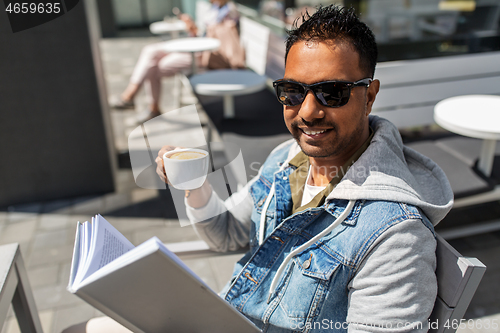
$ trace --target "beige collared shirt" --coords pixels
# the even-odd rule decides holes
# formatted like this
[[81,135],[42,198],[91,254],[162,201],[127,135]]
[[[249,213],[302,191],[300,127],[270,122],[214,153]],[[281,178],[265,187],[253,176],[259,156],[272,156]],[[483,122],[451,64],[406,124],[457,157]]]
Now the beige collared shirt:
[[301,205],[303,193],[310,167],[309,157],[301,151],[288,163],[298,168],[289,176],[289,180],[293,203],[292,214],[309,208],[322,206],[326,198],[335,187],[341,180],[347,171],[357,160],[363,153],[369,145],[374,134],[374,132],[370,127],[370,136],[356,152],[347,160],[345,164],[338,169],[336,174],[325,188],[324,190],[320,192],[308,203],[302,206]]

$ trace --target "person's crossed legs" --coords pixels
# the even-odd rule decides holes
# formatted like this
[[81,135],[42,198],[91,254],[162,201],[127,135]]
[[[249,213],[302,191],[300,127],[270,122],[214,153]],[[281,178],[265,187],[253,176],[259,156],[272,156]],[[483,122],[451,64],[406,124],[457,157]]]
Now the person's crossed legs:
[[192,58],[189,53],[179,53],[175,52],[171,53],[164,51],[164,42],[146,45],[141,52],[140,56],[136,64],[128,85],[120,97],[121,100],[113,106],[120,109],[134,108],[134,100],[138,92],[144,83],[148,82],[146,93],[148,97],[149,103],[150,118],[160,115],[160,107],[161,79],[165,76],[172,76],[183,70],[191,68]]

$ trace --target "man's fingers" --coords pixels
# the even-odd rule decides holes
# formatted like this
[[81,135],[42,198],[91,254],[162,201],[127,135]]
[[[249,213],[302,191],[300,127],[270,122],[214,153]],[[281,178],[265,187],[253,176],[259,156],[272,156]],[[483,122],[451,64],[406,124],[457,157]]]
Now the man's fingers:
[[178,147],[169,145],[165,145],[167,146],[164,146],[159,150],[158,155],[155,160],[155,161],[157,165],[156,172],[162,181],[168,184],[168,179],[165,172],[164,168],[163,155],[168,152],[171,151],[178,149],[182,149],[182,147]]
[[164,163],[162,158],[158,157],[155,160],[155,161],[157,165],[157,172],[158,174],[160,170],[163,175],[164,171]]
[[171,146],[172,145],[167,145],[165,146],[164,146],[159,150],[158,155],[159,158],[163,159],[163,155],[167,152],[177,149],[181,149],[181,147]]
[[157,166],[156,172],[161,180],[166,183],[167,183],[167,180],[166,175],[164,171],[163,167]]

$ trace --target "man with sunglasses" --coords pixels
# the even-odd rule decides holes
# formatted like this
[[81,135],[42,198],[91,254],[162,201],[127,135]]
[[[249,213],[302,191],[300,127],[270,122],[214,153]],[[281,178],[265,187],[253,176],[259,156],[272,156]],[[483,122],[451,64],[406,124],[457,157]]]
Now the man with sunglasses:
[[[266,332],[426,332],[429,327],[428,319],[433,308],[437,289],[435,274],[435,240],[433,226],[441,220],[452,207],[453,195],[444,173],[434,162],[403,145],[398,131],[390,122],[370,114],[380,83],[374,77],[377,49],[373,34],[365,24],[359,21],[352,10],[333,6],[321,7],[310,17],[306,14],[301,25],[290,32],[286,43],[285,74],[283,79],[274,82],[277,98],[282,103],[285,122],[294,139],[281,144],[271,153],[255,178],[224,203],[206,182],[201,188],[186,193],[188,215],[203,239],[216,251],[233,250],[250,243],[250,250],[236,265],[232,279],[221,293],[222,297],[244,314]],[[157,173],[166,182],[161,156],[172,147],[165,147],[159,153]],[[234,208],[230,202],[241,202]]]

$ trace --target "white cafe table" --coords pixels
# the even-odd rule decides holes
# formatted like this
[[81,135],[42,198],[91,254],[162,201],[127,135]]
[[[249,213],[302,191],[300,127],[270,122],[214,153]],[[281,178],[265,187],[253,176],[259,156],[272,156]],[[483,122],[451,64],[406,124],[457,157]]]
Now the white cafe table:
[[190,52],[192,56],[192,74],[196,73],[196,68],[195,53],[205,51],[212,51],[217,50],[220,46],[220,40],[215,38],[199,37],[190,37],[188,38],[183,38],[167,41],[163,43],[163,49],[167,52]]
[[155,34],[160,35],[170,34],[172,38],[177,38],[180,32],[186,31],[187,28],[185,23],[181,20],[175,20],[173,21],[159,21],[153,23],[149,26],[151,33]]
[[483,139],[482,147],[478,164],[478,168],[487,176],[491,175],[495,152],[496,141],[500,139],[500,96],[488,95],[466,95],[464,96],[452,97],[439,102],[434,109],[434,118],[437,124],[445,129],[458,134],[469,137]]
[[226,69],[222,70],[215,70],[206,72],[201,74],[195,75],[190,79],[191,85],[197,94],[211,96],[223,96],[223,110],[225,118],[234,118],[235,114],[234,107],[234,96],[249,94],[262,90],[266,84],[266,77],[249,70],[237,70]]

